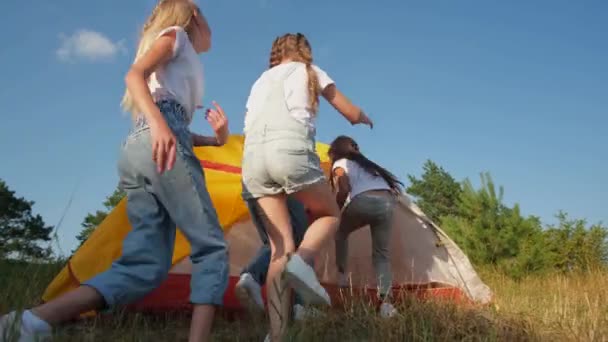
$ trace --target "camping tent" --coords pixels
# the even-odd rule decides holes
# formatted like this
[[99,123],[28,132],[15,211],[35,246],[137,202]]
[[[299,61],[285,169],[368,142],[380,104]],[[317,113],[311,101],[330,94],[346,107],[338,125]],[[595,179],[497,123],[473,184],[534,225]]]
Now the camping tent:
[[[391,245],[391,256],[394,290],[403,289],[433,296],[444,296],[467,299],[473,302],[488,303],[492,296],[490,289],[481,281],[465,255],[437,226],[430,222],[415,204],[403,197],[394,217]],[[245,204],[241,198],[241,163],[243,143],[243,136],[231,136],[227,144],[220,148],[212,147],[196,148],[195,152],[204,167],[208,189],[229,245],[230,265],[230,282],[224,298],[224,308],[229,310],[240,309],[234,293],[234,288],[240,272],[260,246],[261,242],[251,221]],[[130,229],[126,213],[126,203],[124,198],[76,252],[47,288],[42,299],[48,301],[76,287],[84,281],[109,268],[111,264],[121,253],[122,241]],[[129,307],[139,310],[167,310],[188,307],[191,265],[189,259],[190,245],[178,230],[170,274],[166,281],[157,289]],[[368,293],[373,293],[376,285],[371,260],[371,244],[369,228],[362,228],[349,237],[349,265],[352,288],[361,289]],[[334,244],[330,240],[315,261],[315,268],[320,280],[333,298],[337,299],[337,273],[334,260]],[[317,143],[317,152],[321,157],[323,169],[328,173],[329,163],[327,156],[328,145]]]

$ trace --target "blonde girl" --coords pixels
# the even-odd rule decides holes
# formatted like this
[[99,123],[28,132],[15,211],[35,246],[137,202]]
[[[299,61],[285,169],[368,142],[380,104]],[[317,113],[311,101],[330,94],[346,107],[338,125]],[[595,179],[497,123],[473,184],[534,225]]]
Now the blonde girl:
[[135,61],[125,77],[127,88],[122,104],[124,109],[133,113],[134,127],[123,145],[118,165],[122,188],[126,191],[128,216],[132,229],[124,241],[121,257],[106,271],[87,281],[76,289],[56,299],[18,315],[13,312],[1,318],[0,325],[0,336],[7,333],[10,326],[23,341],[50,335],[52,326],[74,318],[83,312],[111,308],[134,301],[157,287],[165,279],[171,265],[176,224],[192,244],[191,258],[193,265],[190,300],[194,306],[190,331],[190,341],[209,341],[215,307],[222,304],[228,278],[228,263],[227,246],[215,211],[206,188],[203,170],[192,149],[198,145],[223,145],[228,137],[227,120],[219,105],[207,112],[207,118],[215,132],[215,137],[206,137],[190,133],[189,126],[195,109],[200,108],[203,91],[202,67],[197,56],[210,48],[211,35],[209,27],[199,8],[191,0],[162,0],[158,4],[144,26]]
[[[320,165],[320,161],[315,150],[315,119],[321,95],[348,120],[353,124],[372,124],[368,117],[339,91],[330,77],[313,63],[311,47],[305,36],[299,33],[282,35],[276,39],[272,46],[269,69],[262,74],[252,87],[248,101],[245,122],[245,142],[242,174],[244,187],[243,197],[247,200],[256,199],[270,240],[272,255],[267,277],[271,338],[277,341],[284,335],[290,307],[290,294],[280,275],[285,270],[285,278],[306,303],[330,305],[330,298],[319,282],[311,265],[315,256],[326,241],[334,236],[338,225],[340,212]],[[314,219],[296,251],[286,201],[288,195],[292,195],[309,209]]]

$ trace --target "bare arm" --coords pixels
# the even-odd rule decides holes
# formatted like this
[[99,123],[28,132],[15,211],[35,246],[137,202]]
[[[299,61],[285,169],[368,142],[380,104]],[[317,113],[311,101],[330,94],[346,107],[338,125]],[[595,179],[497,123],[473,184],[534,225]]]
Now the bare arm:
[[160,66],[170,61],[173,55],[173,46],[176,38],[175,32],[171,32],[157,39],[150,49],[133,64],[127,73],[125,78],[125,82],[131,96],[136,105],[143,113],[151,126],[166,123],[160,111],[156,105],[153,99],[147,84],[147,80],[152,73]]
[[223,138],[216,136],[205,136],[193,133],[192,134],[193,146],[211,146],[218,147],[222,146],[227,142],[228,138],[227,136]]
[[125,82],[133,101],[146,118],[150,128],[152,148],[152,158],[156,164],[158,172],[162,173],[166,170],[171,170],[175,162],[176,156],[176,139],[173,133],[168,126],[159,109],[154,102],[146,81],[151,74],[160,66],[168,62],[173,56],[173,48],[176,37],[174,31],[157,39],[149,50],[134,63],[128,72],[125,77]]
[[332,174],[334,180],[334,184],[336,184],[337,188],[336,200],[340,208],[343,207],[349,194],[351,190],[350,183],[347,174],[343,168],[337,167]]
[[353,125],[361,123],[370,125],[373,129],[373,124],[371,121],[359,107],[355,105],[341,92],[337,88],[335,84],[331,84],[324,89],[322,93],[323,97],[339,112]]

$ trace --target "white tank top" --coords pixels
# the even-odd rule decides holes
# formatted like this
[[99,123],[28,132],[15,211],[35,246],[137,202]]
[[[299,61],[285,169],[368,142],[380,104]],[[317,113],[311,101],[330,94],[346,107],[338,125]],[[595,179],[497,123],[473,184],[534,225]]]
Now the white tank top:
[[153,72],[150,76],[148,82],[148,86],[154,100],[157,101],[164,99],[174,99],[184,107],[191,119],[194,111],[202,107],[202,101],[204,93],[203,68],[198,55],[194,49],[189,39],[187,34],[182,27],[174,26],[165,29],[159,33],[159,37],[173,30],[177,33],[173,49],[173,58],[166,64]]

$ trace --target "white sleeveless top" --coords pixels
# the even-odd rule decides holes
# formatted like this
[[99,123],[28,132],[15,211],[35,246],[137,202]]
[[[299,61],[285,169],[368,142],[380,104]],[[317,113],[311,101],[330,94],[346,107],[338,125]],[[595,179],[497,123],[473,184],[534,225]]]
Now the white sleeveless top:
[[[291,116],[306,126],[313,131],[315,130],[315,116],[308,107],[308,76],[306,70],[306,64],[299,62],[287,62],[276,66],[265,71],[256,81],[252,87],[246,104],[247,112],[244,130],[246,134],[255,113],[259,113],[262,109],[273,81],[284,79],[284,88],[285,100]],[[327,73],[317,66],[312,64],[312,69],[316,72],[319,83],[320,91],[322,91],[328,86],[334,83]]]
[[204,93],[203,66],[186,33],[182,27],[176,26],[162,30],[157,37],[157,38],[173,30],[177,33],[173,49],[173,58],[166,64],[156,70],[150,76],[148,80],[148,86],[154,100],[157,101],[165,99],[174,99],[184,107],[191,119],[194,111],[202,107],[202,101]]

